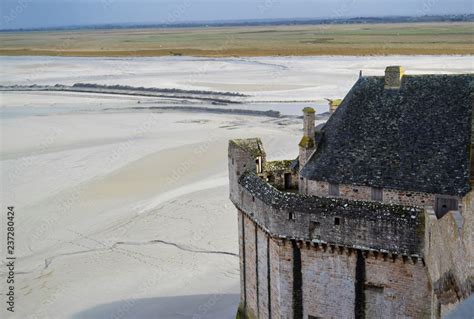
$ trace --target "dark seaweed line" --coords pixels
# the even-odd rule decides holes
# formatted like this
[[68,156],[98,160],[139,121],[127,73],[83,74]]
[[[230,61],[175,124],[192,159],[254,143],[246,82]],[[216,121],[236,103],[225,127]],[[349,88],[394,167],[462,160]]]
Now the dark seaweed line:
[[102,110],[107,111],[119,111],[128,110],[149,111],[170,110],[175,111],[198,112],[202,112],[222,114],[233,114],[240,115],[259,116],[263,116],[277,118],[288,117],[290,116],[282,116],[279,111],[270,110],[264,111],[255,110],[235,109],[214,108],[204,107],[196,107],[178,106],[174,107],[166,106],[161,106],[159,107],[140,107],[118,108],[106,108]]
[[5,87],[0,86],[0,91],[51,91],[68,92],[85,93],[104,94],[123,95],[134,96],[157,97],[167,98],[182,99],[187,99],[205,101],[213,103],[230,104],[242,104],[242,102],[225,99],[198,96],[182,95],[178,95],[170,93],[151,93],[136,91],[138,92],[130,92],[129,90],[125,90],[113,89],[93,89],[73,87],[68,87],[62,86],[58,87],[50,86],[24,87]]

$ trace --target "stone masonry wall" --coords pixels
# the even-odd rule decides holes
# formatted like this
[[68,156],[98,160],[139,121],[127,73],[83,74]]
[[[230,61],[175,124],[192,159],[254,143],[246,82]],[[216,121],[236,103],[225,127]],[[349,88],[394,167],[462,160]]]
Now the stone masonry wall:
[[461,229],[461,236],[465,251],[466,257],[467,267],[467,275],[471,285],[471,293],[474,292],[474,191],[471,191],[463,198],[462,203],[462,207],[461,214],[463,219],[463,223]]
[[271,261],[279,264],[280,274],[279,276],[280,280],[279,284],[280,288],[280,318],[293,318],[293,266],[292,262],[293,258],[293,253],[291,249],[288,248],[292,246],[287,243],[286,246],[280,246],[278,253],[278,259]]
[[439,315],[443,316],[471,294],[473,290],[473,281],[474,275],[472,266],[473,242],[473,235],[472,231],[474,215],[473,214],[473,208],[472,191],[462,201],[463,210],[459,211],[451,211],[438,220],[433,211],[427,211],[426,224],[426,237],[425,258],[434,292],[431,306],[433,311],[440,311]]
[[246,307],[247,313],[251,315],[249,319],[257,318],[256,314],[258,313],[258,301],[257,299],[259,296],[257,292],[257,273],[256,269],[257,265],[255,238],[255,231],[257,227],[253,221],[246,217],[244,217],[244,228],[245,238],[244,242],[245,250],[245,270],[246,278],[245,291]]
[[281,296],[285,297],[288,292],[281,291],[280,284],[280,278],[282,273],[280,269],[280,263],[276,261],[280,260],[279,254],[280,252],[280,243],[272,238],[271,237],[269,241],[270,247],[270,272],[271,302],[271,319],[279,319],[285,317],[281,316],[282,310],[280,309],[281,301]]
[[[325,318],[355,318],[357,300],[366,318],[429,318],[431,290],[426,270],[421,260],[370,253],[360,253],[352,249],[332,249],[327,246],[299,243],[295,246],[292,240],[273,239],[244,213],[239,211],[239,219],[243,221],[243,233],[255,235],[245,235],[246,282],[240,285],[245,288],[246,304],[246,313],[249,318],[264,318],[295,318],[295,302],[299,302],[295,295],[295,267],[299,267],[301,274],[301,288],[302,318],[310,316]],[[295,249],[301,253],[300,265],[295,263]],[[362,278],[363,282],[359,285],[363,289],[357,292],[356,278]],[[356,263],[358,258],[362,258],[362,267]],[[266,259],[269,250],[271,259]],[[357,277],[357,272],[363,273]],[[270,292],[270,302],[267,296]]]
[[[408,206],[427,207],[434,207],[435,203],[435,194],[422,193],[416,192],[401,191],[392,189],[383,189],[382,202],[389,204],[395,204]],[[367,186],[339,185],[339,196],[337,197],[348,199],[370,201],[372,197],[372,188]],[[329,182],[307,180],[308,185],[307,192],[308,195],[322,196],[329,197]]]
[[239,258],[240,280],[240,303],[239,307],[243,309],[246,305],[245,286],[246,279],[245,276],[246,276],[245,271],[245,263],[244,237],[243,231],[244,227],[244,220],[245,216],[239,211],[237,215],[238,215],[238,225],[239,247]]
[[269,318],[269,303],[270,305],[269,297],[268,280],[269,276],[268,267],[268,253],[269,237],[261,229],[257,227],[257,247],[258,251],[257,253],[258,263],[257,267],[258,273],[258,289],[259,297],[258,301],[259,303],[258,310],[259,318]]
[[376,258],[370,254],[365,259],[365,314],[367,318],[430,318],[430,310],[431,290],[426,269],[421,260],[415,262],[409,258],[397,258],[393,260],[389,259],[385,260],[379,256]]
[[328,250],[319,249],[311,248],[302,248],[303,293],[304,313],[303,318],[308,318],[308,315],[323,318],[354,318],[355,284],[355,272],[356,264],[354,252],[350,255],[343,253],[344,254],[333,253]]
[[250,319],[257,318],[257,312],[260,318],[270,318],[274,319],[287,318],[286,312],[292,310],[285,304],[281,310],[280,305],[280,298],[291,298],[291,290],[286,291],[286,287],[280,289],[281,283],[280,278],[281,272],[281,268],[288,268],[289,261],[282,260],[280,257],[280,243],[269,236],[250,219],[244,213],[239,211],[239,233],[245,233],[245,239],[241,243],[245,242],[245,258],[242,253],[242,248],[240,254],[241,266],[243,268],[245,259],[245,276],[242,275],[243,271],[241,267],[241,299],[240,307],[245,310]]

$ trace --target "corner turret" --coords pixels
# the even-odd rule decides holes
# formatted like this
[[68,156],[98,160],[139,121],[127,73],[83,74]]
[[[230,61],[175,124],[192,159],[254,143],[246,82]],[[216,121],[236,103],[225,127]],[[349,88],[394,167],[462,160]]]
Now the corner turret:
[[262,141],[258,138],[250,138],[248,139],[235,139],[229,141],[229,147],[228,151],[229,161],[228,160],[230,194],[231,200],[234,196],[238,196],[238,180],[245,172],[249,171],[261,174],[264,168],[266,160],[266,154],[263,147]]

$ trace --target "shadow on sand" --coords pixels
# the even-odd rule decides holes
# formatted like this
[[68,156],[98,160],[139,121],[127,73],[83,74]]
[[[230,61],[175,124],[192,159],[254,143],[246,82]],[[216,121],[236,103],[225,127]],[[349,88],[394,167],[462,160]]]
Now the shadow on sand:
[[200,295],[178,296],[137,299],[128,299],[100,305],[94,307],[80,312],[74,315],[72,319],[127,319],[131,318],[150,319],[179,319],[183,318],[198,319],[213,319],[217,318],[222,319],[231,318],[235,318],[239,301],[239,294],[208,294],[206,295]]

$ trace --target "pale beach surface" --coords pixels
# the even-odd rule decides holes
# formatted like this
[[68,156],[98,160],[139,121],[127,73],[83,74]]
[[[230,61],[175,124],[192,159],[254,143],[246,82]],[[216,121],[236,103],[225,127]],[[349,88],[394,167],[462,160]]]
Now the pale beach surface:
[[[187,106],[190,102],[131,96],[63,92],[0,92],[0,120],[1,134],[0,165],[2,206],[16,206],[16,311],[12,318],[234,318],[239,301],[239,277],[237,219],[235,209],[228,199],[227,176],[227,142],[233,138],[262,137],[269,159],[294,159],[297,155],[297,145],[302,133],[302,124],[298,118],[302,106],[313,105],[321,113],[328,111],[325,98],[343,98],[362,70],[364,75],[382,75],[385,65],[404,64],[408,74],[425,73],[473,73],[473,59],[469,56],[391,57],[287,57],[210,59],[189,57],[129,58],[0,57],[0,85],[71,85],[77,82],[181,89],[237,92],[248,95],[243,102],[231,108],[279,111],[287,116],[279,118],[171,110],[133,110],[138,106]],[[0,274],[2,286],[7,272],[2,265]],[[7,315],[2,306],[0,318]],[[4,230],[6,221],[2,217],[1,226]],[[7,253],[2,245],[2,257]],[[229,107],[207,105],[203,107]]]

